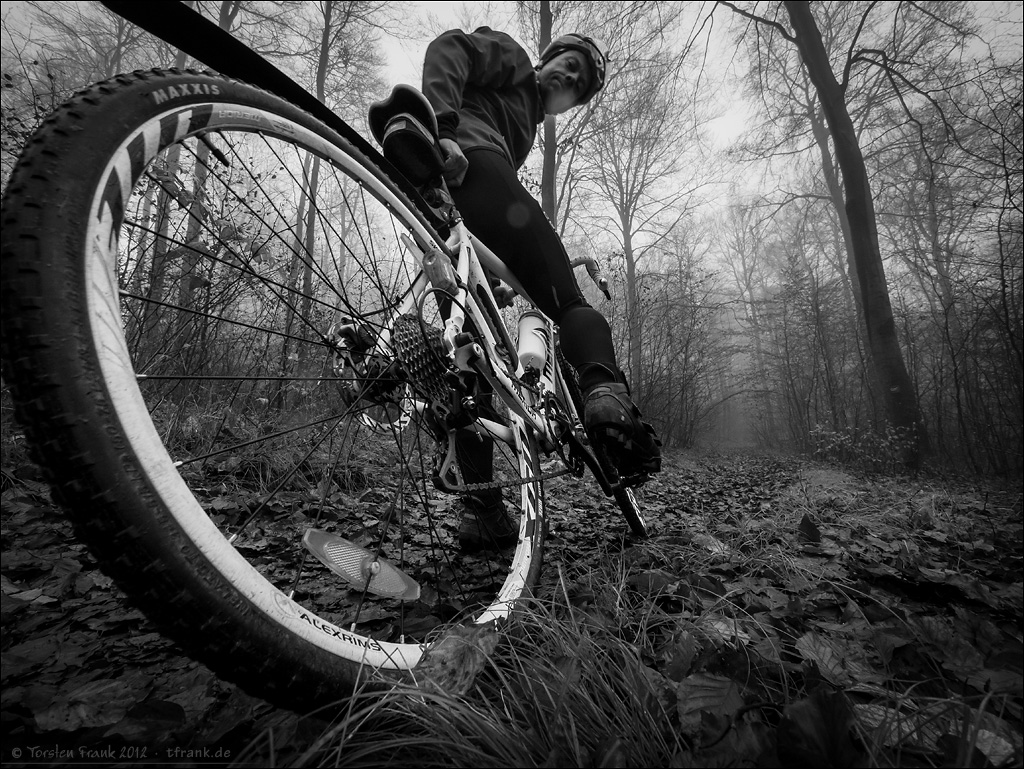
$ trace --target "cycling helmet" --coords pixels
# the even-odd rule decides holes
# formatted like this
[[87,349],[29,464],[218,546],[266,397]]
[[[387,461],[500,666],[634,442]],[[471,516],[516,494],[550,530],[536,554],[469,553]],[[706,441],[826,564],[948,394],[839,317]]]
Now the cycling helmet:
[[585,104],[603,87],[606,75],[606,65],[607,61],[606,48],[603,43],[591,37],[576,33],[570,33],[559,37],[551,41],[541,54],[539,68],[556,56],[568,50],[574,50],[582,52],[591,65],[591,78],[587,90],[580,99],[579,104]]

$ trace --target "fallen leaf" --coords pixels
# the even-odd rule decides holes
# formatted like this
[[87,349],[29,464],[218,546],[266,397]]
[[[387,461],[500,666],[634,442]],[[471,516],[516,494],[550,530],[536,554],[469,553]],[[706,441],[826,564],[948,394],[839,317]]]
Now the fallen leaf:
[[945,732],[945,720],[937,719],[935,713],[905,712],[889,706],[876,704],[856,704],[853,709],[862,728],[873,733],[875,738],[886,747],[894,747],[900,745],[928,751],[938,750],[938,740]]
[[678,683],[689,674],[697,647],[697,642],[691,633],[684,631],[674,644],[663,652],[669,661],[665,666],[665,675],[670,679]]
[[949,623],[939,617],[927,616],[914,617],[910,623],[922,642],[929,650],[930,654],[948,670],[963,678],[976,672],[984,667],[984,658],[974,645],[961,635],[954,632]]
[[711,553],[717,555],[724,555],[729,552],[729,548],[713,536],[701,533],[693,534],[693,543],[707,550]]
[[680,581],[680,577],[664,570],[649,570],[627,577],[626,583],[637,591],[646,595],[654,595],[665,592]]
[[1002,737],[986,730],[982,729],[977,732],[976,739],[976,748],[983,753],[994,766],[1004,766],[1017,752],[1012,744]]
[[1007,694],[1018,698],[1024,695],[1024,677],[1015,671],[1005,670],[980,669],[965,675],[965,681],[982,693]]
[[44,731],[58,730],[72,731],[85,727],[110,726],[122,720],[132,706],[147,696],[151,679],[147,676],[137,674],[130,679],[100,679],[86,684],[67,695],[56,698],[45,711],[35,713],[35,720],[39,728]]
[[810,519],[809,515],[805,513],[798,526],[801,541],[812,544],[819,544],[821,541],[821,535],[820,531],[813,521]]
[[0,595],[0,617],[4,618],[6,625],[6,619],[23,610],[30,605],[29,602],[23,601],[5,593]]
[[731,679],[723,676],[704,674],[695,674],[688,677],[679,683],[676,691],[681,730],[693,736],[700,732],[701,722],[701,712],[732,717],[744,704],[739,685]]
[[59,647],[59,641],[51,636],[24,642],[9,649],[2,654],[2,673],[3,679],[16,678],[26,674],[30,671],[43,665],[55,656]]
[[733,640],[748,644],[753,640],[748,633],[740,627],[738,620],[720,617],[709,617],[701,620],[699,627],[711,640],[719,644],[732,642]]
[[718,744],[700,752],[699,761],[688,764],[671,763],[670,766],[760,766],[764,767],[780,765],[775,748],[775,730],[762,723],[748,723],[743,720],[731,727]]
[[37,588],[16,593],[11,595],[11,597],[24,602],[30,603],[43,595],[43,591],[41,588]]
[[844,695],[818,689],[808,698],[792,703],[786,707],[778,727],[778,753],[784,765],[816,767],[853,767],[865,765],[864,758],[852,740],[851,731],[854,721],[853,711]]
[[131,743],[154,745],[166,741],[174,731],[186,723],[186,712],[181,705],[165,700],[148,700],[132,707],[123,719],[115,724],[106,732],[104,736],[120,735]]
[[851,676],[844,666],[841,652],[827,639],[812,631],[797,639],[795,646],[805,660],[815,663],[823,676],[831,683],[838,686],[842,686],[851,683]]

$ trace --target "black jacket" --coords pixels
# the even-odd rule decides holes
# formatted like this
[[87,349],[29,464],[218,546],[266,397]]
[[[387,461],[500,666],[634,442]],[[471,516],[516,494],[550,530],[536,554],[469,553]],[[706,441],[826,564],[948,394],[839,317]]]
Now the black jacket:
[[537,75],[528,53],[508,35],[484,26],[471,33],[454,30],[443,33],[428,46],[425,56],[422,91],[434,108],[438,120],[440,137],[456,140],[464,151],[483,147],[501,152],[517,170],[522,166],[534,143],[538,125],[544,117]]

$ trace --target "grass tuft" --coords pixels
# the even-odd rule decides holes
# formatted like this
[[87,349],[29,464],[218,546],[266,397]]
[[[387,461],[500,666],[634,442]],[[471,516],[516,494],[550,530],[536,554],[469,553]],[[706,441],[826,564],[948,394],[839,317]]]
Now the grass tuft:
[[[817,465],[785,468],[752,460],[724,472],[715,464],[701,476],[691,467],[693,498],[656,504],[663,491],[654,483],[648,509],[657,526],[652,539],[632,544],[613,532],[622,521],[590,518],[589,539],[575,540],[570,517],[555,519],[547,579],[504,628],[467,631],[414,686],[356,696],[298,752],[273,757],[279,766],[553,767],[842,765],[871,766],[1021,766],[1019,620],[1019,497],[995,503],[980,495],[898,479],[862,479]],[[581,507],[567,483],[558,496]]]

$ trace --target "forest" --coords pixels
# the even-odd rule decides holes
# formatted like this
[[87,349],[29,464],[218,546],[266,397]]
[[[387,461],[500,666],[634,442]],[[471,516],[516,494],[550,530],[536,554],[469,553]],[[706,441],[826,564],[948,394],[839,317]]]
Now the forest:
[[[419,265],[395,242],[385,207],[342,162],[281,130],[200,131],[164,144],[133,181],[109,286],[140,406],[185,492],[145,509],[129,451],[117,454],[114,484],[86,445],[67,451],[49,432],[121,446],[80,412],[48,421],[32,409],[66,382],[45,382],[7,352],[43,303],[12,288],[33,282],[5,271],[2,497],[3,757],[21,764],[339,766],[1022,766],[1022,493],[1024,381],[1024,58],[1022,2],[827,0],[813,2],[517,0],[443,4],[395,0],[188,0],[186,4],[270,61],[367,138],[367,110],[399,81],[418,85],[425,45],[446,29],[502,28],[535,57],[559,34],[578,30],[609,46],[607,84],[586,107],[544,119],[521,175],[574,258],[597,257],[610,281],[610,297],[578,273],[586,298],[608,318],[632,394],[663,440],[664,469],[635,489],[650,537],[631,532],[616,499],[536,450],[532,482],[514,439],[496,451],[496,487],[529,518],[526,488],[543,473],[543,567],[506,622],[459,625],[520,561],[527,522],[515,554],[459,553],[459,500],[428,472],[438,447],[415,436],[433,426],[385,369],[340,367],[326,335],[351,313],[381,316]],[[79,158],[44,158],[80,118],[94,132],[128,96],[206,66],[92,1],[3,3],[0,158],[5,214],[34,215],[12,199]],[[219,591],[201,543],[244,557],[285,607],[292,599],[321,633],[428,648],[430,639],[466,638],[415,669],[415,686],[325,680],[323,690],[349,698],[310,715],[257,678],[288,682],[305,697],[301,654],[275,653],[273,634],[249,633]],[[312,526],[357,539],[423,582],[415,600],[370,597],[302,547]],[[96,343],[64,325],[57,358]],[[166,523],[182,509],[197,527],[175,542]],[[34,265],[5,240],[4,259],[29,275]],[[12,215],[4,226],[36,236]],[[188,74],[209,89],[226,81]],[[309,640],[289,627],[284,644]]]
[[[613,279],[613,298],[587,288],[589,300],[612,320],[622,369],[668,447],[747,446],[894,468],[931,465],[1014,478],[1022,470],[1021,15],[1020,3],[916,2],[814,3],[810,17],[799,3],[474,3],[438,19],[436,7],[390,2],[196,2],[196,8],[277,64],[365,135],[365,110],[391,88],[386,51],[419,46],[447,27],[502,26],[532,52],[563,30],[580,30],[611,43],[609,84],[587,108],[544,123],[536,150],[522,172],[562,235],[571,256],[595,255]],[[52,109],[85,84],[138,68],[191,65],[181,54],[91,3],[5,3],[2,108],[2,168],[5,181],[27,136]]]

